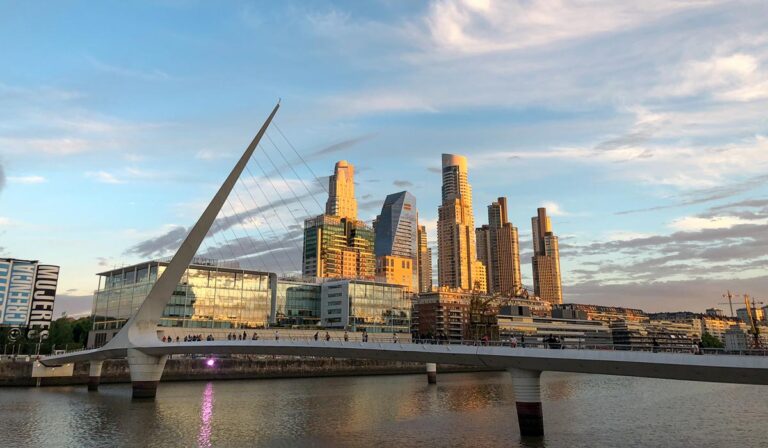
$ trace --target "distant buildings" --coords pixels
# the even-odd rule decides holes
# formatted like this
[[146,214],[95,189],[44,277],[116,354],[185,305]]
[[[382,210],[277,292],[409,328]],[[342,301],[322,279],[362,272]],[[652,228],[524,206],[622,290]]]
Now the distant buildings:
[[373,280],[375,276],[374,237],[373,229],[363,221],[357,219],[357,205],[354,195],[354,166],[343,160],[336,163],[334,173],[329,180],[329,196],[326,206],[326,214],[305,220],[304,227],[303,260],[302,272],[304,276],[322,278],[356,278]]
[[558,304],[563,302],[558,241],[552,230],[551,223],[545,208],[538,208],[537,216],[532,218],[533,241],[534,253],[532,261],[534,288],[535,295],[554,304]]
[[465,290],[475,289],[477,281],[482,281],[474,277],[480,271],[477,267],[474,220],[472,206],[472,196],[471,187],[468,181],[467,160],[464,156],[449,154],[442,154],[442,204],[438,210],[437,234],[438,244],[438,282],[441,287],[458,288]]
[[484,264],[486,269],[487,289],[489,293],[496,293],[506,296],[518,295],[522,290],[522,280],[520,266],[518,231],[508,220],[507,201],[505,197],[499,197],[497,201],[488,206],[488,224],[476,229],[477,250],[478,260]]
[[386,197],[381,212],[375,220],[375,254],[377,259],[376,276],[378,281],[406,286],[408,291],[415,292],[419,290],[418,258],[418,214],[416,204],[416,199],[410,192],[405,191],[391,194]]
[[425,226],[421,225],[418,228],[418,271],[419,285],[418,292],[421,293],[430,292],[432,289],[432,250],[428,246],[427,234],[426,231]]

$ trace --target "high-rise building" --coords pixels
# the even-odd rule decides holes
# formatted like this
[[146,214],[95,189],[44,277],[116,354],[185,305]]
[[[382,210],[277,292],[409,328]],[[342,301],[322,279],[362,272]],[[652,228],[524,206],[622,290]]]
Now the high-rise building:
[[501,294],[507,296],[512,296],[520,293],[522,289],[522,281],[520,268],[518,230],[508,221],[507,204],[506,198],[500,196],[497,201],[488,206],[488,224],[476,229],[477,249],[477,257],[485,266],[488,292]]
[[552,233],[551,223],[545,208],[538,208],[536,217],[532,217],[532,224],[534,253],[532,260],[534,287],[535,296],[554,304],[559,304],[563,301],[560,268],[558,238]]
[[[406,286],[408,291],[418,291],[418,216],[415,197],[407,191],[391,194],[386,197],[381,212],[375,220],[375,254],[377,258],[377,268],[378,274],[394,274],[389,276],[381,275],[381,281],[398,281],[394,283]],[[400,282],[406,268],[410,274],[410,280],[404,284]],[[386,261],[382,257],[388,257]]]
[[303,275],[321,278],[355,278],[372,280],[375,276],[374,230],[364,222],[357,219],[357,204],[354,195],[354,167],[345,160],[336,163],[334,173],[329,180],[329,196],[326,206],[326,214],[307,219],[304,226]]
[[430,292],[432,289],[432,250],[428,246],[425,226],[418,226],[418,267],[419,287],[418,292],[421,293]]
[[373,229],[362,221],[326,215],[319,216],[305,220],[303,258],[303,276],[326,278],[355,278],[372,280],[375,276],[374,238]]
[[334,173],[329,179],[329,196],[326,205],[326,214],[354,220],[357,220],[357,202],[354,195],[354,166],[345,160],[337,161],[334,169]]
[[442,204],[439,208],[437,225],[438,241],[438,281],[440,286],[470,290],[475,287],[476,258],[475,232],[472,208],[471,187],[468,182],[467,165],[467,159],[461,155],[442,154]]

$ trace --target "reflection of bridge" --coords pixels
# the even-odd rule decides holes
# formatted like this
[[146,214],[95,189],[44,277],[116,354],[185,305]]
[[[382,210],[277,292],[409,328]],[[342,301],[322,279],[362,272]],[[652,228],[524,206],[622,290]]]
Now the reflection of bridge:
[[521,435],[543,435],[543,421],[540,393],[540,375],[542,371],[555,371],[635,376],[684,380],[758,384],[768,384],[768,356],[725,356],[597,350],[549,350],[537,348],[516,348],[496,346],[440,345],[385,342],[266,340],[183,342],[161,342],[158,337],[158,323],[163,312],[185,270],[194,256],[278,109],[278,103],[186,238],[135,314],[104,347],[42,358],[41,363],[48,368],[74,362],[90,362],[89,389],[96,390],[103,360],[126,357],[129,365],[134,398],[153,398],[169,354],[255,354],[309,356],[424,362],[433,379],[437,363],[470,365],[507,369],[512,375]]

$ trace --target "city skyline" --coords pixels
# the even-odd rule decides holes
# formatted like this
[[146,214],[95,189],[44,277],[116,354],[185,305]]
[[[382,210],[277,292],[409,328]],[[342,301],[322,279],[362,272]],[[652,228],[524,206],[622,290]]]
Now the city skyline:
[[[219,8],[179,4],[158,7],[159,16],[143,26],[147,41],[133,42],[117,36],[134,35],[107,17],[142,12],[145,4],[123,5],[116,14],[99,6],[73,3],[68,10],[37,11],[35,34],[10,19],[1,30],[8,64],[0,83],[4,127],[0,131],[0,186],[0,255],[61,264],[60,299],[90,304],[98,270],[167,255],[251,132],[254,123],[279,93],[286,107],[278,123],[315,172],[326,174],[331,161],[346,159],[357,163],[361,219],[373,219],[387,193],[408,189],[418,198],[433,249],[439,196],[439,153],[454,152],[468,156],[475,204],[488,204],[501,195],[510,198],[510,220],[519,226],[523,284],[531,285],[531,239],[526,221],[536,207],[547,206],[560,237],[563,285],[567,301],[636,307],[649,310],[704,309],[715,305],[726,288],[764,296],[767,236],[765,107],[766,37],[760,26],[762,3],[647,3],[629,15],[622,4],[606,7],[599,30],[572,29],[563,34],[518,34],[531,20],[502,5],[473,6],[459,2],[434,2],[420,6],[393,3],[364,6],[352,4],[276,7],[258,13],[244,4]],[[235,50],[269,55],[269,69],[243,62]],[[285,179],[267,176],[283,191],[302,188],[300,177],[288,172]],[[591,13],[574,5],[553,19],[557,25]],[[112,31],[94,43],[84,22],[108,24]],[[688,44],[661,52],[649,50],[684,33]],[[279,28],[288,36],[265,47],[258,38]],[[286,56],[311,41],[318,53],[295,52],[301,65]],[[33,13],[22,6],[0,16],[23,18]],[[371,45],[381,45],[375,62],[361,50]],[[614,63],[617,54],[626,54],[633,66]],[[470,77],[460,69],[469,60],[475,69]],[[633,45],[639,33],[645,37],[643,49]],[[27,36],[25,50],[11,46]],[[533,14],[542,4],[534,1],[527,9]],[[202,19],[217,16],[222,26]],[[445,96],[442,87],[462,94]],[[302,87],[312,79],[313,93]]]

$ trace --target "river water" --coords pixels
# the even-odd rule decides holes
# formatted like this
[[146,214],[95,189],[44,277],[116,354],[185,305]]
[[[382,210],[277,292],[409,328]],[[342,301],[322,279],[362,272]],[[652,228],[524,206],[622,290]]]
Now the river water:
[[88,393],[84,387],[0,388],[0,446],[71,447],[133,446],[138,447],[313,447],[531,447],[768,447],[768,387],[703,383],[591,375],[544,373],[541,379],[546,436],[542,439],[521,440],[518,432],[511,378],[506,373],[439,374],[437,386],[428,386],[425,375],[402,375],[328,378],[161,383],[156,401],[131,401],[129,385],[102,385],[97,393]]

